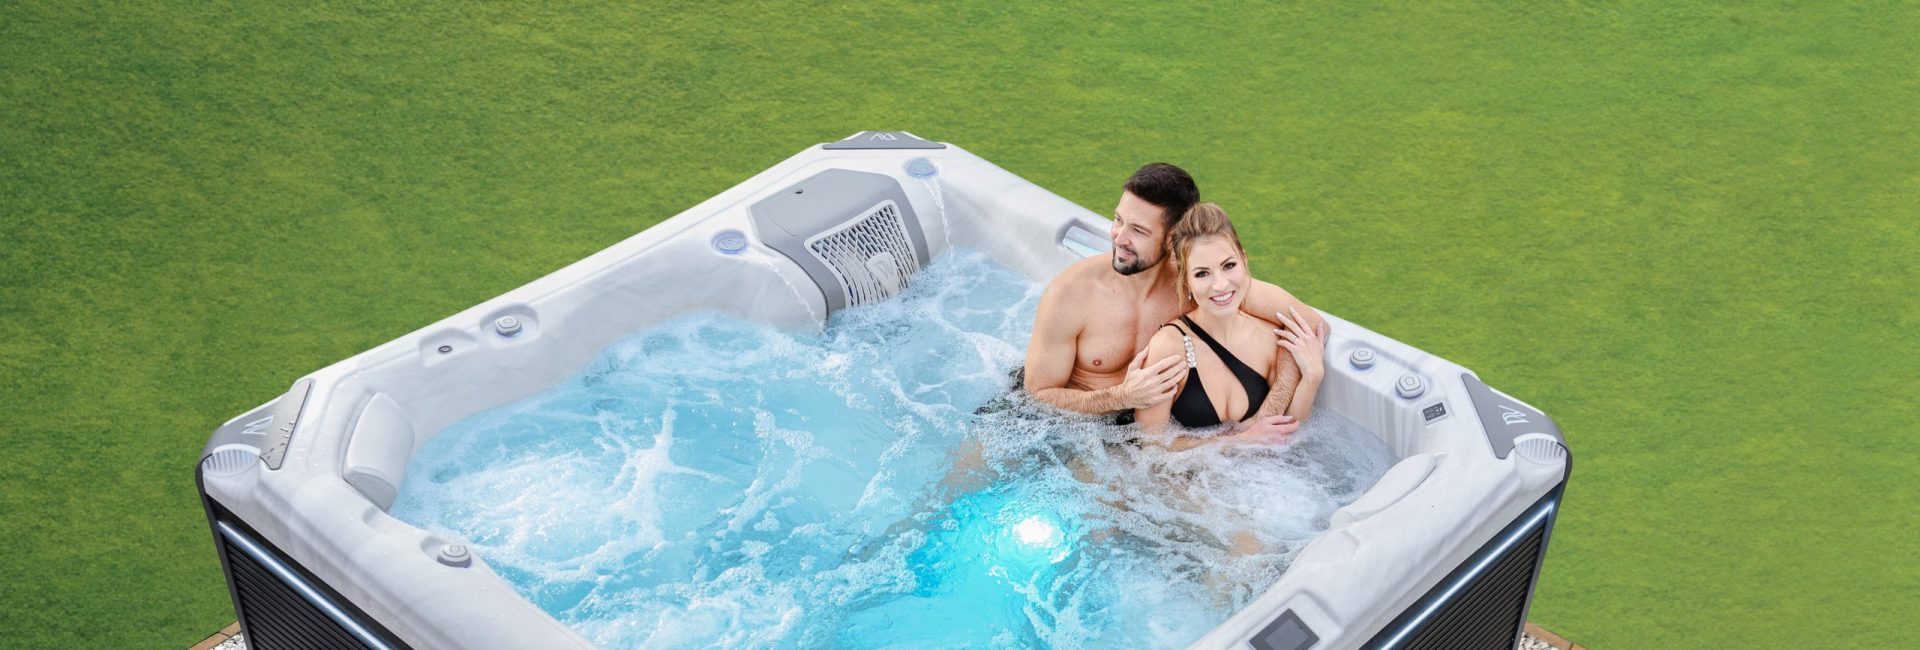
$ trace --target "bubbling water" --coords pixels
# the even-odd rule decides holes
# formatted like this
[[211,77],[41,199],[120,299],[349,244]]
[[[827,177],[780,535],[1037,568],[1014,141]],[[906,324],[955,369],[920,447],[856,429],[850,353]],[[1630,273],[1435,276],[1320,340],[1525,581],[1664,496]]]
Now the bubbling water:
[[1376,438],[1324,407],[1287,443],[1269,446],[1209,445],[1178,453],[1127,443],[1138,431],[1052,410],[1010,393],[1008,370],[1021,362],[1041,288],[978,252],[955,251],[937,259],[894,301],[840,311],[821,333],[795,333],[719,315],[687,315],[618,341],[558,388],[472,417],[437,435],[415,455],[393,513],[406,522],[466,541],[494,570],[534,603],[603,647],[1180,647],[1201,636],[1279,577],[1298,548],[1323,529],[1333,510],[1359,496],[1394,460]]

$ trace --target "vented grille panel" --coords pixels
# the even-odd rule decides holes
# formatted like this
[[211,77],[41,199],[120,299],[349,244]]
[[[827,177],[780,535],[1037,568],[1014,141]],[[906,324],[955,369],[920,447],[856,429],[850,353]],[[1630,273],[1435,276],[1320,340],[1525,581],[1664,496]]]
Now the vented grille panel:
[[1509,549],[1505,555],[1495,561],[1470,585],[1436,613],[1433,619],[1413,635],[1403,647],[1422,650],[1512,650],[1522,624],[1535,567],[1542,554],[1547,527],[1542,524]]
[[918,261],[906,232],[906,226],[899,210],[891,200],[880,204],[842,228],[809,241],[807,245],[811,253],[829,268],[841,285],[847,307],[885,300],[904,287],[918,269]]
[[235,544],[224,544],[249,648],[253,650],[301,650],[364,649],[369,648],[336,624],[325,614],[255,561]]

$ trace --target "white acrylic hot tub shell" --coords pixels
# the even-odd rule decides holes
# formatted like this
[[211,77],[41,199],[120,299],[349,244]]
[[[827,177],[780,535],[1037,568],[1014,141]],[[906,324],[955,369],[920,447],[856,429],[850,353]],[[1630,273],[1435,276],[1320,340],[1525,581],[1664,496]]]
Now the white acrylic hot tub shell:
[[[823,170],[835,168],[886,174],[898,180],[919,218],[929,247],[936,252],[955,245],[980,250],[1040,281],[1081,257],[1059,243],[1068,227],[1078,226],[1104,238],[1108,221],[950,144],[944,149],[835,151],[816,146],[654,227],[516,290],[309,375],[312,385],[278,470],[260,464],[202,477],[205,494],[406,643],[416,648],[591,647],[583,638],[517,594],[479,558],[469,567],[444,566],[434,558],[450,542],[392,518],[343,478],[350,466],[366,480],[398,482],[413,451],[461,418],[547,390],[618,338],[690,310],[720,310],[789,327],[818,327],[826,304],[803,271],[777,252],[756,244],[737,256],[720,254],[709,243],[723,229],[751,233],[747,206]],[[1380,487],[1334,519],[1335,525],[1304,549],[1277,584],[1194,646],[1239,647],[1282,610],[1293,609],[1329,648],[1361,644],[1564,478],[1565,460],[1531,461],[1516,452],[1497,458],[1459,378],[1467,370],[1328,314],[1332,329],[1319,408],[1331,408],[1376,432],[1400,457],[1422,456],[1415,478]],[[1409,371],[1427,379],[1427,393],[1415,401],[1396,397],[1392,382]],[[1363,372],[1344,362],[1349,351],[1360,345],[1377,351],[1378,363]],[[939,169],[932,179],[913,179],[903,168],[913,159],[927,159]],[[493,332],[493,321],[509,314],[523,322],[522,334],[508,338]],[[1451,415],[1426,425],[1419,408],[1444,400]],[[259,415],[237,417],[222,434]],[[209,450],[230,441],[217,434]]]

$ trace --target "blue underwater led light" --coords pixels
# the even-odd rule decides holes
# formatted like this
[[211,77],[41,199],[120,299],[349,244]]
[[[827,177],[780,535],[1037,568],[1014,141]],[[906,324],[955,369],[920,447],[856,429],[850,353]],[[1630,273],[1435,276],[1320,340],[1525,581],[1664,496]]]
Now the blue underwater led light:
[[1035,547],[1048,548],[1055,546],[1061,541],[1062,535],[1058,527],[1051,522],[1036,515],[1027,518],[1014,526],[1014,532],[1017,538],[1024,544]]
[[996,574],[1009,577],[1034,575],[1066,559],[1073,551],[1073,532],[1053,513],[1041,511],[1031,505],[1017,501],[1009,501],[1002,504],[998,511],[983,521],[976,533],[985,545],[985,558]]
[[1033,514],[1022,518],[1016,523],[1000,532],[1007,543],[996,544],[997,555],[1008,564],[1028,564],[1036,561],[1051,564],[1064,560],[1071,550],[1065,532],[1056,520],[1047,515]]
[[1006,584],[1029,585],[1046,581],[1077,553],[1079,540],[1085,535],[1075,516],[1055,509],[1058,500],[1027,494],[1025,490],[1001,488],[981,491],[961,496],[951,504],[943,521],[930,532],[926,542],[909,554],[908,562],[915,574],[919,588],[927,592],[978,589],[984,594],[1005,594]]

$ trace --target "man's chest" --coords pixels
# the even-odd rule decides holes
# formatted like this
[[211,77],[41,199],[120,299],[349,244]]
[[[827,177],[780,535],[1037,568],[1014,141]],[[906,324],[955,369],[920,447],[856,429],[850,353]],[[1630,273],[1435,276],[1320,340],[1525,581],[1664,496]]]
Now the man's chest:
[[1139,350],[1143,349],[1160,326],[1174,317],[1177,306],[1172,300],[1162,301],[1151,301],[1143,305],[1127,305],[1123,303],[1109,303],[1110,307],[1092,312],[1079,338],[1076,364],[1085,370],[1096,372],[1118,372]]

